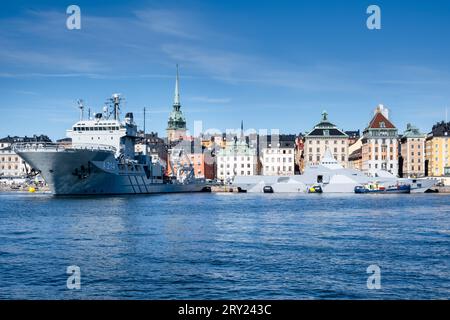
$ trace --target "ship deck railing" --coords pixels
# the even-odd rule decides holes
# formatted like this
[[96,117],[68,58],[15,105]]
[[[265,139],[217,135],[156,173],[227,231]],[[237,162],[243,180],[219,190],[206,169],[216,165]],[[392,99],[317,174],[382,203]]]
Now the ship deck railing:
[[17,143],[13,144],[12,148],[15,152],[26,151],[51,151],[56,152],[70,150],[92,150],[109,151],[116,152],[116,148],[108,145],[92,144],[63,145],[58,143],[42,142],[28,142],[26,143]]

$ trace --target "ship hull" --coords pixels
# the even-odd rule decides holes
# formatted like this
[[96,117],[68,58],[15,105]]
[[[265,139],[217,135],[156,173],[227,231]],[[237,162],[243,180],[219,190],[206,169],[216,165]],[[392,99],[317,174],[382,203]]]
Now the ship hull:
[[[374,180],[378,180],[379,183],[386,186],[393,185],[399,183],[411,185],[410,193],[424,193],[437,182],[433,179],[425,179],[427,178],[415,179],[385,178],[370,178],[362,174],[345,173],[345,169],[338,172],[319,172],[315,175],[310,172],[308,174],[293,176],[270,176],[236,177],[233,185],[243,191],[251,193],[262,193],[265,186],[270,186],[274,193],[307,193],[309,188],[315,185],[320,185],[324,193],[354,193],[355,187],[370,183]],[[319,183],[318,176],[322,177],[323,181]]]
[[73,150],[55,151],[19,151],[18,153],[32,168],[40,173],[47,183],[54,195],[98,195],[131,194],[173,193],[186,192],[200,192],[206,189],[204,183],[190,182],[192,183],[166,183],[161,180],[154,177],[149,177],[143,172],[137,172],[125,174],[106,169],[115,168],[116,162],[113,153],[107,151],[95,150],[85,150],[71,149]]

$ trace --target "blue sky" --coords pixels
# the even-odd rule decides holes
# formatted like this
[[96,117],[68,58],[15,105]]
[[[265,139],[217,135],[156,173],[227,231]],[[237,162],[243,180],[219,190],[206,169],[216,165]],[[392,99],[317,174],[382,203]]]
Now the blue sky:
[[[106,99],[114,92],[121,92],[126,100],[125,109],[135,112],[138,123],[142,123],[142,107],[148,107],[147,127],[164,135],[168,115],[172,107],[175,65],[180,64],[182,109],[192,130],[194,120],[203,120],[203,129],[214,128],[222,130],[239,127],[242,118],[246,128],[263,129],[278,129],[284,133],[297,133],[307,131],[319,120],[322,110],[327,109],[331,121],[346,130],[363,129],[370,119],[375,106],[381,102],[390,108],[392,121],[403,131],[409,121],[427,133],[435,122],[444,120],[446,107],[450,108],[450,1],[274,1],[252,1],[248,0],[206,1],[23,1],[4,2],[0,11],[0,92],[2,96],[0,136],[17,135],[48,134],[52,139],[64,137],[65,131],[79,118],[75,100],[82,98],[93,111],[100,111]],[[380,5],[382,14],[382,30],[373,31],[366,29],[366,8],[371,4]],[[67,30],[65,9],[72,3],[81,7],[81,30]]]

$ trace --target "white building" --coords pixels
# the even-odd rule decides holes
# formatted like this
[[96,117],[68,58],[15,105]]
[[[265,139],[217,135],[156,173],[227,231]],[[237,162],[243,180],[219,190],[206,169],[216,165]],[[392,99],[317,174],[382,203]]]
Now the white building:
[[226,183],[231,182],[235,176],[251,176],[257,174],[257,156],[256,149],[250,147],[243,139],[239,140],[235,139],[234,141],[227,141],[225,148],[218,151],[217,158],[217,171],[216,175],[218,180],[221,180]]
[[260,157],[261,165],[261,174],[264,175],[274,176],[281,175],[294,175],[295,169],[295,136],[282,136],[275,135],[277,136],[267,136],[267,142],[266,146],[261,148],[261,153]]
[[13,143],[31,142],[52,142],[49,138],[45,136],[23,137],[11,137],[9,136],[4,138],[0,139],[0,178],[16,178],[23,177],[27,175],[31,168],[26,162],[13,151],[12,146]]

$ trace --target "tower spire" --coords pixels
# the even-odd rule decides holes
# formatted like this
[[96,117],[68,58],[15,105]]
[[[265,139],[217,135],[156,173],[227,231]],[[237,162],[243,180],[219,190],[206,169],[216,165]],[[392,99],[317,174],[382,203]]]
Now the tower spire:
[[241,137],[240,137],[242,141],[244,137],[244,127],[243,120],[241,120],[241,133],[240,131]]
[[180,102],[179,87],[179,80],[178,63],[176,66],[176,79],[175,88],[174,101],[174,105],[176,106],[180,106]]

